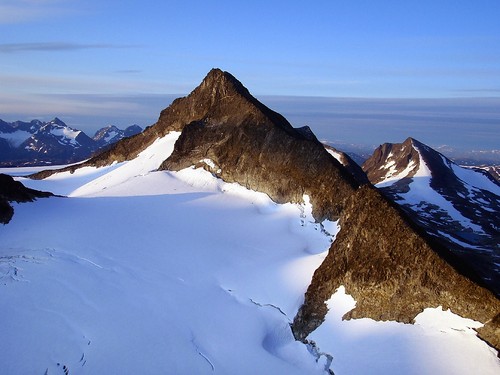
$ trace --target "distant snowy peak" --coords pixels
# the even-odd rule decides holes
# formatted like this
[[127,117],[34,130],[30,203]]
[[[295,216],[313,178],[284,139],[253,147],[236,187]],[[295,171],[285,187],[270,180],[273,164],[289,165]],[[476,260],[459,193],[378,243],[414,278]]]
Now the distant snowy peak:
[[405,142],[398,144],[385,144],[376,149],[372,157],[363,164],[363,168],[371,182],[377,186],[385,195],[399,204],[416,222],[462,257],[468,258],[485,281],[499,294],[500,290],[500,228],[498,220],[500,216],[500,185],[483,173],[470,169],[460,167],[432,148],[409,137]]
[[488,190],[498,195],[500,191],[500,185],[491,179],[485,174],[469,168],[462,168],[440,153],[428,146],[412,138],[409,138],[402,143],[398,144],[386,143],[378,147],[373,154],[362,166],[371,182],[379,187],[384,187],[392,185],[406,178],[413,178],[417,173],[421,176],[428,172],[428,177],[432,177],[432,182],[433,188],[439,188],[443,185],[455,184],[458,178],[460,186],[465,183],[478,188]]
[[99,147],[105,147],[109,145],[113,144],[126,137],[130,137],[139,133],[142,132],[142,128],[137,125],[133,125],[128,127],[124,130],[122,130],[113,125],[111,125],[98,130],[95,134],[92,139],[97,142]]
[[142,132],[140,126],[134,125],[122,130],[114,126],[109,126],[98,131],[93,140],[82,131],[69,126],[57,117],[47,123],[37,120],[29,122],[18,121],[10,123],[0,120],[0,166],[16,166],[58,164],[66,164],[88,159],[93,153],[114,143],[124,138]]
[[115,126],[113,125],[109,125],[111,126],[108,126],[98,130],[93,137],[93,140],[103,145],[112,141],[115,140],[117,141],[123,138],[123,131],[119,129]]
[[49,122],[42,125],[39,130],[31,137],[35,139],[41,135],[43,136],[54,137],[60,143],[64,145],[71,145],[75,147],[80,147],[85,144],[90,142],[90,138],[86,134],[79,130],[73,129],[57,118]]
[[404,143],[398,144],[386,143],[378,147],[370,158],[366,160],[362,167],[371,182],[375,184],[395,182],[406,177],[413,177],[419,168],[420,160],[420,156],[415,145],[424,145],[419,142],[409,137]]

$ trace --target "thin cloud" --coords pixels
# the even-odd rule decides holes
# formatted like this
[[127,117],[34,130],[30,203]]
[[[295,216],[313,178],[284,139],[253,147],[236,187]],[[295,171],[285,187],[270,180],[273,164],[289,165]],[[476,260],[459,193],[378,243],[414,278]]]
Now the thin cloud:
[[7,24],[24,23],[55,16],[56,15],[68,14],[75,11],[69,6],[74,2],[71,0],[3,0],[0,6],[0,24]]
[[494,94],[499,94],[500,92],[500,88],[481,88],[477,89],[464,89],[454,90],[454,92],[467,93],[475,93]]
[[35,74],[27,75],[0,73],[0,85],[4,90],[2,91],[10,94],[29,95],[35,93],[46,94],[81,94],[85,93],[104,94],[120,93],[121,95],[125,95],[141,93],[187,93],[191,87],[184,84],[173,84],[167,81],[162,81],[157,79],[151,80],[138,80],[134,79],[128,80],[119,75],[108,75],[104,76],[100,75],[39,75]]
[[109,49],[132,48],[137,48],[137,46],[127,45],[103,44],[86,44],[66,42],[35,42],[33,43],[8,43],[0,44],[0,53],[7,53],[38,52],[53,52],[70,51],[90,49]]
[[142,70],[132,69],[125,69],[123,70],[119,70],[115,71],[115,73],[122,74],[135,74],[142,73]]

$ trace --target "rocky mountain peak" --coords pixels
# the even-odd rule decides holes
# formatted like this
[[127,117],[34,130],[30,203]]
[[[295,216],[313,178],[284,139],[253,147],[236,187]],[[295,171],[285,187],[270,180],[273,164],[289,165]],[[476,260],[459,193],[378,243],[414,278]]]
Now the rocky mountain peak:
[[251,95],[247,88],[230,73],[217,69],[212,69],[203,80],[201,84],[186,97],[175,100],[171,106],[162,111],[155,128],[163,136],[169,131],[181,131],[185,125],[195,121],[202,121],[207,125],[225,123],[235,126],[243,124],[264,125],[273,125],[278,126],[290,132],[294,132],[293,128],[284,117],[268,108]]
[[67,126],[64,122],[57,117],[54,118],[54,119],[49,122],[50,123],[56,125],[63,126]]
[[200,92],[207,91],[211,97],[215,100],[223,99],[229,95],[239,94],[247,97],[250,96],[248,91],[234,76],[229,73],[217,68],[213,68],[207,75],[197,89]]
[[375,184],[387,179],[405,172],[407,177],[411,177],[415,174],[419,167],[420,159],[420,155],[418,151],[414,146],[420,147],[421,143],[413,138],[407,138],[404,142],[399,144],[385,143],[378,147],[370,158],[366,160],[362,167],[371,182]]
[[[230,74],[214,68],[189,96],[178,100],[161,113],[157,126],[166,129],[182,131],[171,155],[161,164],[160,169],[178,170],[194,165],[201,166],[226,181],[238,182],[248,188],[264,192],[277,202],[302,202],[304,194],[310,195],[314,208],[313,215],[319,219],[337,217],[344,198],[359,186],[358,182],[336,159],[331,156],[308,128],[295,129],[283,116],[270,109],[253,97],[243,85]],[[202,160],[209,160],[212,162],[199,165]],[[269,178],[269,173],[273,173],[273,179]]]

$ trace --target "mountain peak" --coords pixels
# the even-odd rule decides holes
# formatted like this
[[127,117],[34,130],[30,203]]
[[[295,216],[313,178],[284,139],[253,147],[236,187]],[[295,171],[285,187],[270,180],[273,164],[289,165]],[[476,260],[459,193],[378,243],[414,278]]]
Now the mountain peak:
[[201,121],[208,125],[212,124],[225,123],[235,126],[252,123],[257,126],[266,124],[277,126],[290,132],[294,132],[293,128],[283,116],[273,111],[253,97],[245,86],[231,74],[215,67],[208,73],[199,86],[194,89],[188,96],[174,101],[171,106],[162,111],[156,126],[161,129],[162,135],[170,131],[181,131],[184,126],[194,121]]
[[213,68],[207,75],[203,80],[199,87],[200,90],[208,90],[213,98],[221,99],[228,95],[240,94],[247,98],[251,97],[249,91],[244,87],[242,83],[231,74],[218,68]]
[[61,126],[67,126],[64,122],[57,117],[56,117],[48,123],[53,124]]

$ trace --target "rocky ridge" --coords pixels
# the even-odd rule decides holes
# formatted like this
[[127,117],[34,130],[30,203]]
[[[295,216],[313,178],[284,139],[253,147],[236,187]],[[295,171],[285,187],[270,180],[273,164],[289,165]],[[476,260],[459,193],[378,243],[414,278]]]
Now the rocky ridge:
[[[417,227],[400,208],[368,184],[363,185],[325,149],[308,128],[293,128],[284,117],[266,107],[251,96],[247,89],[229,73],[214,68],[193,92],[186,97],[177,99],[161,113],[157,123],[138,135],[118,142],[115,146],[84,163],[65,170],[74,170],[82,166],[101,166],[132,159],[157,139],[173,131],[181,132],[170,157],[161,164],[160,169],[177,170],[190,166],[201,167],[229,182],[237,182],[249,188],[264,192],[277,202],[301,202],[305,194],[309,195],[316,220],[340,219],[341,229],[326,258],[315,274],[306,294],[304,303],[291,326],[295,337],[302,340],[323,321],[327,309],[325,303],[340,285],[345,285],[347,293],[352,294],[359,304],[347,317],[369,317],[410,322],[423,308],[442,306],[460,314],[486,323],[484,337],[495,346],[500,301],[482,285],[481,280],[467,265]],[[37,174],[35,178],[44,178],[55,171]]]
[[306,293],[304,303],[294,320],[292,327],[297,339],[303,339],[323,321],[327,308],[324,303],[342,284],[357,302],[356,308],[344,315],[345,319],[369,317],[378,320],[394,320],[408,324],[426,307],[442,307],[460,315],[486,323],[488,327],[499,328],[492,320],[499,315],[500,301],[483,286],[480,279],[469,266],[439,244],[426,236],[420,228],[408,222],[407,216],[395,205],[386,199],[375,189],[366,185],[350,197],[340,218],[341,228],[324,261],[314,274],[311,284]]

